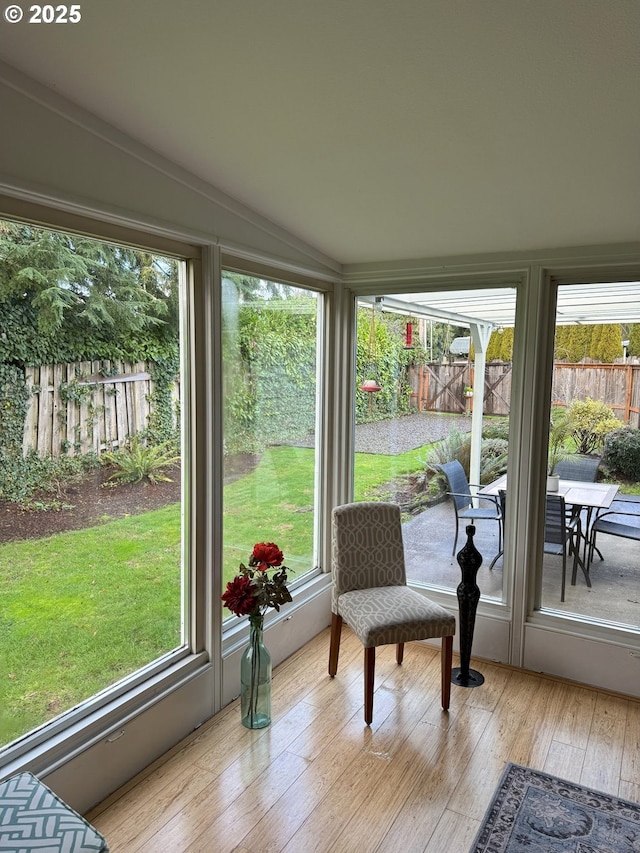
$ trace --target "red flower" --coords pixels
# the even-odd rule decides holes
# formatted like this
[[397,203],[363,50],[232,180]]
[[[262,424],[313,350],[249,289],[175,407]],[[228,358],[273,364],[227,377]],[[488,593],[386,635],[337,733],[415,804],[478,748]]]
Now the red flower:
[[255,567],[262,572],[266,571],[271,567],[276,567],[282,564],[284,557],[282,552],[275,543],[257,543],[254,547],[250,561],[250,565]]
[[256,608],[256,600],[252,591],[252,582],[250,578],[242,575],[238,575],[231,581],[227,583],[226,592],[222,595],[222,599],[226,607],[238,616],[250,615]]
[[279,612],[281,605],[293,601],[286,584],[288,568],[282,564],[284,558],[283,554],[274,542],[255,544],[247,565],[240,563],[239,572],[227,585],[226,590],[221,597],[225,606],[237,616],[263,615],[270,606]]

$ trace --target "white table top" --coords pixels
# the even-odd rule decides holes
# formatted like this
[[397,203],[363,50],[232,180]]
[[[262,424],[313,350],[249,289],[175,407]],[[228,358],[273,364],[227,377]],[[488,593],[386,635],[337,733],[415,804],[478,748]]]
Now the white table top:
[[[558,492],[548,492],[548,494],[557,494],[564,497],[566,503],[580,506],[600,509],[610,507],[618,491],[619,487],[615,485],[560,479]],[[497,495],[500,490],[506,489],[507,477],[504,475],[481,489],[477,494],[481,495]]]

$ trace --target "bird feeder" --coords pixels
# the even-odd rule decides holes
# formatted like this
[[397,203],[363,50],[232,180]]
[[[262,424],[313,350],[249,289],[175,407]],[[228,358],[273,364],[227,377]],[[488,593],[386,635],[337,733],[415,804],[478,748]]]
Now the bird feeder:
[[381,387],[378,383],[376,379],[369,378],[371,379],[365,379],[363,383],[359,386],[362,391],[370,393],[381,391]]
[[[377,376],[375,325],[375,309],[372,305],[371,314],[367,358],[364,373],[365,378],[361,385],[359,386],[360,390],[371,395],[381,390],[381,386],[378,381]],[[369,397],[369,407],[371,408],[373,397]]]
[[405,340],[404,349],[413,349],[413,324],[411,320],[406,323]]

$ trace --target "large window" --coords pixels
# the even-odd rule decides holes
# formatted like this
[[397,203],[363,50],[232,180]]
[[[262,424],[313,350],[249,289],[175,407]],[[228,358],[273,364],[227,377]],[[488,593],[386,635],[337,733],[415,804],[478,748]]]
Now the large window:
[[232,578],[242,561],[246,564],[255,542],[275,542],[283,552],[290,571],[291,587],[317,565],[317,536],[318,408],[319,294],[305,288],[227,271],[223,275],[224,490],[223,495],[223,584]]
[[[385,295],[360,298],[357,316],[354,495],[356,500],[392,500],[401,506],[408,581],[453,593],[460,581],[460,568],[455,557],[466,542],[465,530],[471,519],[460,517],[456,536],[456,510],[449,492],[468,487],[475,495],[478,486],[490,487],[506,475],[515,315],[515,291],[514,287]],[[475,519],[475,543],[484,558],[479,582],[484,599],[503,600],[502,527],[497,491],[476,503],[490,518]],[[455,486],[447,480],[440,466],[459,463],[463,482]]]
[[[635,282],[562,285],[558,287],[547,472],[559,474],[559,482],[549,479],[545,520],[545,549],[539,607],[569,615],[573,618],[638,629],[636,556],[640,527],[640,326],[636,321],[640,316],[640,285]],[[558,513],[558,507],[564,509],[564,517]]]
[[182,420],[185,415],[183,364],[185,262],[128,246],[3,220],[0,224],[0,606],[1,748],[91,702],[95,709],[97,694],[105,699],[159,669],[186,646],[186,562],[183,552],[183,530],[187,522],[182,504]]

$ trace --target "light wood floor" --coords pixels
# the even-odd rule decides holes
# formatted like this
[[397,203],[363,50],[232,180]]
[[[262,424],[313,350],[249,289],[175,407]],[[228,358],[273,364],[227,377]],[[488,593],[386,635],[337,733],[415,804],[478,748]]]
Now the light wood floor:
[[363,722],[362,648],[345,626],[337,678],[327,677],[329,634],[325,631],[275,670],[272,695],[273,723],[268,729],[252,732],[241,727],[238,704],[234,702],[140,778],[132,788],[111,798],[87,817],[106,835],[112,853],[196,853],[284,851],[291,853],[317,851],[427,853],[467,853],[506,761],[513,761],[635,801],[640,801],[640,702],[479,661],[471,664],[485,675],[485,685],[471,689],[453,687],[450,713],[442,712],[439,701],[439,651],[422,644],[407,644],[403,666],[396,665],[393,646],[378,649],[373,725],[369,729]]

